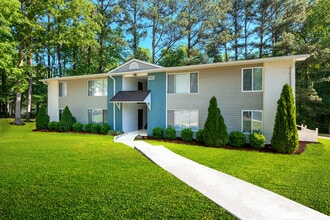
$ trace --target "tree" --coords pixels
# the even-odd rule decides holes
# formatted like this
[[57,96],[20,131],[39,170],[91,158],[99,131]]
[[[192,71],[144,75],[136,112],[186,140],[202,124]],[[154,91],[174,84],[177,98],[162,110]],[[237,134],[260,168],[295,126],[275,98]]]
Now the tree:
[[228,136],[224,122],[223,118],[221,115],[220,109],[218,108],[217,101],[216,97],[213,96],[210,100],[209,106],[208,109],[208,114],[204,127],[204,137],[203,137],[205,145],[209,147],[219,147],[225,145],[228,141]]
[[50,118],[48,114],[47,115],[47,110],[45,106],[43,105],[42,105],[39,110],[38,114],[36,118],[36,129],[47,129],[48,127],[48,123],[50,122]]
[[296,122],[296,117],[294,100],[291,87],[287,83],[283,87],[280,98],[277,103],[277,111],[275,119],[275,123],[274,127],[273,134],[271,141],[272,148],[281,153],[289,153],[289,154],[293,153],[298,149],[299,145],[298,138],[298,134]]
[[175,47],[168,50],[165,50],[165,48],[162,52],[162,57],[160,61],[159,60],[159,65],[166,67],[182,66],[186,65],[187,53],[187,48],[183,45],[178,46],[180,47]]
[[66,132],[71,130],[72,129],[72,125],[75,123],[74,118],[68,106],[66,106],[63,111],[62,117],[59,123],[59,127],[60,131],[62,131]]

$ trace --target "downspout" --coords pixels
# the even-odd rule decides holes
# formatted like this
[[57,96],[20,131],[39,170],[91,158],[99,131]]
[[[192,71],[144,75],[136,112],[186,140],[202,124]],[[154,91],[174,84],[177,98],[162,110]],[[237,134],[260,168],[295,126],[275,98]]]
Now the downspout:
[[[113,130],[116,130],[116,126],[115,111],[115,105],[113,102],[113,126],[114,126]],[[114,83],[113,84],[113,95],[115,95],[115,92],[116,82],[112,75],[111,76],[111,72],[109,75],[111,79],[112,79]]]

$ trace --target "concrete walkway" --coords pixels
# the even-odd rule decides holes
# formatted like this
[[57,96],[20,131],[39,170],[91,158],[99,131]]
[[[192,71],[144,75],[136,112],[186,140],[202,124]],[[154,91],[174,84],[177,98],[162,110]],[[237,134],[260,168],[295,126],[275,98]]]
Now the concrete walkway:
[[269,219],[280,220],[280,219],[301,220],[305,219],[308,220],[330,220],[330,217],[272,192],[239,179],[197,163],[193,161],[174,153],[163,146],[154,146],[142,141],[134,141],[133,135],[128,134],[116,139],[117,142],[121,142],[135,148],[152,161],[207,197],[240,219],[247,220]]

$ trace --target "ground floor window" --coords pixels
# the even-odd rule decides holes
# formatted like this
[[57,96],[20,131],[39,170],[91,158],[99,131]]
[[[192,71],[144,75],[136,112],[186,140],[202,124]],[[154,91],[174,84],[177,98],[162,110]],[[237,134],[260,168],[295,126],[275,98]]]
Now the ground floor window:
[[185,128],[190,128],[194,131],[197,131],[199,126],[198,127],[198,122],[199,114],[198,110],[168,110],[168,126],[170,126],[176,129],[177,130],[181,130]]
[[262,127],[263,122],[262,117],[262,111],[258,110],[243,110],[242,113],[242,131],[245,133],[249,133],[258,132],[258,131],[262,132],[263,128]]
[[60,108],[62,109],[59,109],[59,120],[61,120],[63,113],[64,109]]
[[102,124],[107,123],[107,110],[105,109],[88,109],[88,123],[98,124]]

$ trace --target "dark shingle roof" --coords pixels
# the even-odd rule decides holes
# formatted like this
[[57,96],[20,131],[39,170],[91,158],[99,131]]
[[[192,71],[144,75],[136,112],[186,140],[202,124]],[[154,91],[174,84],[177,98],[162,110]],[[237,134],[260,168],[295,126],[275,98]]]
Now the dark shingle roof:
[[119,91],[115,96],[110,99],[111,102],[142,102],[147,98],[151,91],[149,90],[145,90],[147,91]]

